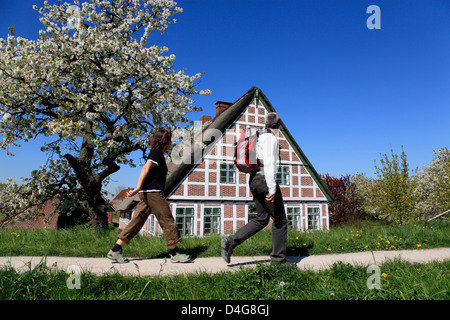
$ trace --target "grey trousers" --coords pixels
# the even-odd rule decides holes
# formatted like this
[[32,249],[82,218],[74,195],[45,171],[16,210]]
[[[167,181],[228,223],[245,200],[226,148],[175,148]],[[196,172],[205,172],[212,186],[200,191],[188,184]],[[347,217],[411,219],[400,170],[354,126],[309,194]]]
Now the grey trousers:
[[280,188],[277,183],[275,199],[273,203],[266,201],[265,198],[268,193],[268,189],[265,178],[262,174],[257,173],[252,175],[250,178],[250,189],[253,195],[256,204],[257,216],[256,218],[250,221],[233,235],[228,238],[231,248],[234,248],[267,226],[271,217],[273,219],[272,232],[272,250],[270,254],[271,260],[276,262],[283,261],[286,257],[287,226],[287,222],[283,199]]

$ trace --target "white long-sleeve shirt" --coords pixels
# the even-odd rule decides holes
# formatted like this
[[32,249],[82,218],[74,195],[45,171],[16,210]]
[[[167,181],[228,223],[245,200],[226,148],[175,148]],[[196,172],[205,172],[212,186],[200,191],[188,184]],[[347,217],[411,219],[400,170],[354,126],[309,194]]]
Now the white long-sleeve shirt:
[[262,160],[263,166],[265,166],[261,170],[265,177],[266,182],[269,190],[269,194],[275,194],[276,190],[276,177],[278,166],[277,162],[279,157],[279,148],[278,141],[276,137],[273,133],[262,133],[258,138],[256,153],[258,159]]

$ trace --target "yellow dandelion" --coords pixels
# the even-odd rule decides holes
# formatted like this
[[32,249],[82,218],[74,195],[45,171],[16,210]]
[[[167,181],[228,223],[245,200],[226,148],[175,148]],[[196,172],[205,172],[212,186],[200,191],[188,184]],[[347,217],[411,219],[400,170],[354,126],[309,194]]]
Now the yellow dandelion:
[[347,241],[348,241],[348,238],[344,239]]
[[382,275],[385,279],[387,276],[387,274],[386,273],[382,273]]
[[326,250],[330,251],[333,249],[329,248]]
[[420,272],[421,270],[421,268],[416,268],[418,269],[416,270]]
[[421,244],[417,244],[417,246],[419,249],[422,245]]
[[296,237],[296,241],[297,240],[300,238]]
[[390,241],[388,240],[385,241],[387,242],[385,243],[390,244]]

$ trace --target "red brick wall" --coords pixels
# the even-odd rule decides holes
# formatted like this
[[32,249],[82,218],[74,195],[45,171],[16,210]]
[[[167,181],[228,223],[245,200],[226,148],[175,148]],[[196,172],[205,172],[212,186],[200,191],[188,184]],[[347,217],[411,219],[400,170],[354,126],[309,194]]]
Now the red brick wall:
[[191,185],[193,184],[189,185],[188,186],[188,196],[205,196],[205,187],[204,183],[202,186],[201,184],[197,185]]
[[229,221],[224,221],[224,233],[226,234],[230,234],[234,231],[233,228],[233,221],[231,221],[227,220]]
[[[56,210],[56,206],[52,204],[55,200],[52,199],[47,201],[43,207],[39,211],[40,215],[35,218],[30,220],[20,221],[15,222],[11,224],[6,225],[6,228],[25,229],[42,229],[47,228],[52,229],[56,229],[57,227],[58,214]],[[58,200],[55,201],[58,202]]]
[[236,186],[229,186],[221,185],[220,188],[220,194],[221,196],[230,197],[235,197],[236,195]]

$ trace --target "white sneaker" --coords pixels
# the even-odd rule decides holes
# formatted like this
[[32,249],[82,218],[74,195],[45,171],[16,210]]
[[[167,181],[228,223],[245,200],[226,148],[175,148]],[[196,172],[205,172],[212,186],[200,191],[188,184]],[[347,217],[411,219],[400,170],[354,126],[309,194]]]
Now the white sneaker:
[[191,261],[192,257],[189,255],[183,254],[178,252],[174,255],[170,255],[171,259],[169,260],[173,263],[186,263]]
[[128,263],[129,261],[128,259],[124,258],[121,251],[113,252],[115,251],[110,250],[107,255],[107,259],[108,258],[119,263]]

